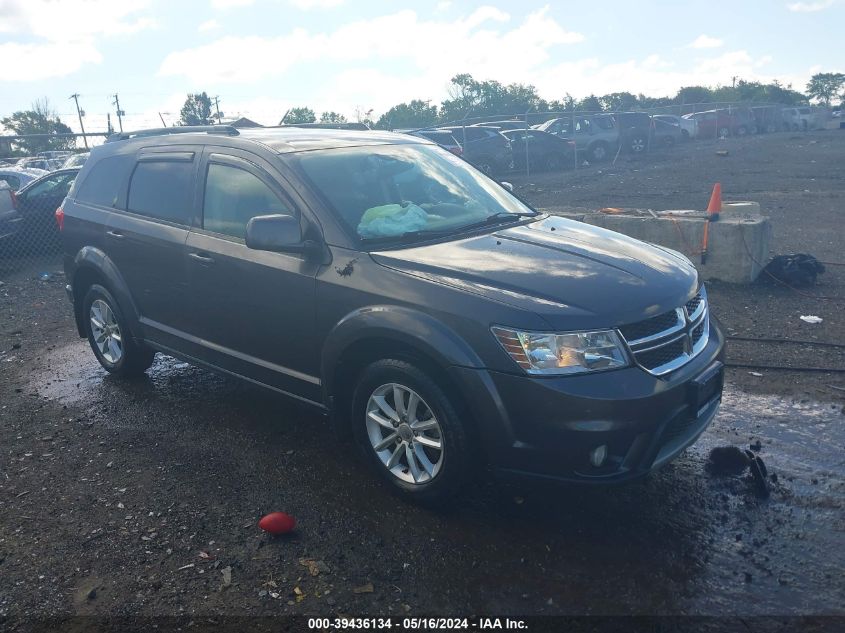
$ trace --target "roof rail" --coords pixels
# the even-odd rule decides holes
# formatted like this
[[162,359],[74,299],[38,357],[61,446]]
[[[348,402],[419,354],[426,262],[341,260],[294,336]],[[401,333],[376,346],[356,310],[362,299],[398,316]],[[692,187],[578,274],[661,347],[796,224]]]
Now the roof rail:
[[107,137],[106,142],[111,142],[142,137],[149,137],[176,134],[195,133],[220,134],[234,136],[239,135],[239,131],[235,128],[229,125],[205,125],[203,126],[178,126],[159,128],[146,129],[128,132],[115,133]]

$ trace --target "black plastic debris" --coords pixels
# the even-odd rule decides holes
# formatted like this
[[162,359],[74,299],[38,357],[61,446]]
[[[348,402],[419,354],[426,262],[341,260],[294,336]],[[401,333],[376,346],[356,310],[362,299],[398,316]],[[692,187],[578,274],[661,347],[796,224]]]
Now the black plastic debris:
[[750,450],[744,451],[748,459],[748,463],[754,482],[755,491],[760,498],[768,498],[770,493],[767,479],[768,475],[767,469],[761,457]]
[[749,467],[749,458],[742,450],[735,446],[723,446],[713,448],[710,453],[706,468],[709,473],[713,475],[738,475],[743,473]]
[[813,256],[808,254],[788,254],[774,257],[766,266],[764,270],[767,275],[761,275],[760,279],[775,279],[791,286],[811,286],[816,284],[817,276],[825,271],[825,266]]

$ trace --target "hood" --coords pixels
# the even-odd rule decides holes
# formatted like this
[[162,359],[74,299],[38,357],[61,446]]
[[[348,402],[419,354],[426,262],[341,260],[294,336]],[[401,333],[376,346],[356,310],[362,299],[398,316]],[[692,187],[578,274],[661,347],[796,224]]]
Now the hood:
[[547,321],[552,329],[563,330],[617,326],[650,317],[680,306],[695,294],[698,284],[697,271],[688,259],[674,251],[642,242],[615,232],[559,217],[544,217],[532,223],[502,229],[495,232],[436,244],[372,253],[373,259],[381,265],[534,312]]

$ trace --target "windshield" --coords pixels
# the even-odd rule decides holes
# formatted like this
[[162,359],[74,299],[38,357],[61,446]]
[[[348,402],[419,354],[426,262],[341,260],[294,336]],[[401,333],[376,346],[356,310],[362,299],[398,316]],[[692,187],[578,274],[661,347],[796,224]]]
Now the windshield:
[[420,237],[429,234],[449,234],[470,226],[518,219],[522,215],[535,213],[499,185],[441,147],[420,144],[372,146],[303,152],[293,156],[306,178],[315,187],[349,231],[361,241],[386,240],[403,237]]

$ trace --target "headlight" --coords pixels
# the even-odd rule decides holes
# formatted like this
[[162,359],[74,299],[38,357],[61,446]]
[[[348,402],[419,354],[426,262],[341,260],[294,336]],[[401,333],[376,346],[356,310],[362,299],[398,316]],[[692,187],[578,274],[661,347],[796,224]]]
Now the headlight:
[[629,364],[622,343],[614,330],[563,333],[521,332],[501,327],[493,327],[492,332],[515,362],[529,374],[540,375],[553,375],[572,374],[625,367]]

